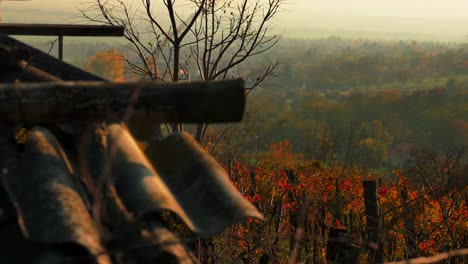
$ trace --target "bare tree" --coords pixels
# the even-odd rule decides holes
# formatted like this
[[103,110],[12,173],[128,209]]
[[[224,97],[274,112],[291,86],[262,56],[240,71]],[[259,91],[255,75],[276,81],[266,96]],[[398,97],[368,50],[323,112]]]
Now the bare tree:
[[[110,25],[125,26],[125,37],[129,42],[128,48],[134,54],[126,57],[126,63],[134,74],[153,81],[173,81],[210,80],[234,78],[242,76],[246,80],[247,94],[252,89],[261,84],[267,77],[271,75],[278,65],[278,61],[265,60],[261,63],[255,63],[255,68],[249,69],[250,74],[245,75],[239,71],[239,66],[248,60],[261,54],[265,54],[280,40],[280,35],[273,33],[274,17],[280,10],[286,0],[165,0],[155,6],[156,1],[144,0],[132,4],[124,0],[88,0],[81,5],[80,13],[88,20]],[[208,124],[198,124],[196,131],[196,139],[201,142],[207,133]],[[169,131],[179,131],[184,130],[182,124],[174,123],[167,127]]]

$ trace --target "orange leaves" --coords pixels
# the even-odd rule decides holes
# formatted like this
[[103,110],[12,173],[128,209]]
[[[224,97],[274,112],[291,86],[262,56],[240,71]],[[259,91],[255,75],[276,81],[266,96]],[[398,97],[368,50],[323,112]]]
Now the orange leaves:
[[256,194],[251,196],[249,195],[244,195],[244,196],[248,201],[253,203],[258,202],[262,200],[262,196],[260,194]]
[[297,161],[301,158],[299,155],[293,153],[292,146],[288,141],[282,141],[284,142],[273,143],[270,147],[269,151],[267,153],[260,162],[260,166],[270,169],[277,171],[275,172],[281,171],[287,168],[292,170],[296,165]]
[[[274,239],[279,237],[280,243],[285,243],[285,239],[290,238],[297,227],[297,217],[305,211],[310,230],[324,232],[332,226],[346,228],[357,233],[365,229],[366,219],[365,220],[362,180],[366,179],[375,180],[375,176],[367,173],[356,167],[349,166],[344,169],[340,164],[319,166],[313,161],[305,161],[293,153],[291,145],[287,142],[281,142],[272,145],[255,168],[243,163],[234,163],[232,169],[236,187],[243,193],[245,198],[256,205],[265,215],[267,222],[249,219],[240,225],[238,237],[243,237],[238,243],[240,248],[245,248],[250,238],[260,236],[273,244]],[[395,169],[392,177],[388,177],[386,182],[378,187],[378,201],[381,211],[382,224],[381,237],[390,244],[385,250],[390,254],[404,256],[408,246],[412,246],[417,253],[429,254],[436,253],[440,248],[440,243],[450,241],[460,241],[467,228],[468,208],[463,197],[457,200],[455,191],[434,198],[428,190],[422,189],[408,179],[414,179]],[[311,236],[315,239],[321,239],[320,235]]]
[[95,54],[95,56],[89,58],[88,62],[85,66],[85,69],[109,79],[115,82],[122,82],[126,80],[124,80],[125,68],[125,60],[123,54],[116,52],[112,48],[111,52],[99,52]]
[[407,186],[408,184],[408,180],[406,178],[402,177],[401,179],[400,177],[398,181],[401,186]]
[[210,141],[209,140],[203,148],[204,150],[208,152],[212,146],[214,144]]
[[410,191],[408,194],[408,196],[410,200],[414,200],[418,198],[418,191]]

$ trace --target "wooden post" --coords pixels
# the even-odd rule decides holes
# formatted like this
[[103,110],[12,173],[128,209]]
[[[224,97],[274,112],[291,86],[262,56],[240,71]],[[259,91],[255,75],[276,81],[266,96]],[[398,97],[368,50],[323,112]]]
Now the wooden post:
[[314,225],[314,234],[315,234],[312,247],[313,247],[313,264],[320,264],[322,263],[322,259],[321,255],[324,250],[323,244],[324,246],[326,239],[326,230],[327,228],[324,222],[325,218],[326,212],[324,207],[321,207],[318,212],[315,218],[316,219]]
[[[296,233],[298,226],[298,214],[296,209],[294,212],[290,212],[289,217],[290,223],[293,227],[293,232],[291,232],[290,237],[290,255],[294,254],[294,251],[296,243]],[[295,183],[295,176],[293,171],[292,170],[288,170],[287,169],[286,174],[288,178],[288,183],[294,185]],[[295,200],[295,196],[293,192],[288,191],[287,195],[288,195],[289,200],[291,201]]]
[[408,192],[406,188],[404,186],[400,192],[403,209],[403,216],[405,227],[405,232],[406,254],[406,258],[412,258],[416,257],[416,246],[414,240],[414,235],[415,229],[413,219],[410,213],[407,202],[408,202]]
[[341,198],[342,197],[341,193],[340,182],[340,177],[337,177],[335,180],[335,208],[332,209],[336,212],[334,212],[335,219],[339,221],[341,225],[343,222],[343,214]]
[[[307,215],[307,212],[305,212],[304,221],[304,256],[304,263],[307,264],[312,264],[313,260],[312,249],[312,238],[311,231],[313,228],[312,223],[311,225],[310,220]],[[305,195],[304,196],[304,202],[307,199]],[[305,208],[306,211],[309,208]],[[306,204],[307,206],[310,204]]]
[[370,248],[369,253],[369,263],[383,263],[383,258],[381,242],[379,236],[380,227],[379,222],[379,210],[378,205],[377,194],[376,181],[372,180],[363,181],[365,210],[367,226],[368,238],[369,242],[377,244],[377,248]]
[[[299,230],[304,227],[300,224],[301,217],[300,213],[301,207],[300,198],[292,191],[288,191],[288,196],[291,201],[295,201],[296,205],[294,211],[290,212],[290,222],[293,227],[294,232],[290,233],[290,256],[294,256],[294,261],[298,263],[301,259],[301,253],[302,249],[301,244],[301,239],[303,236],[303,230]],[[295,175],[293,170],[286,170],[286,174],[288,178],[288,183],[294,186],[297,185],[297,178]]]
[[63,61],[63,35],[59,35],[58,38],[58,56],[59,60]]

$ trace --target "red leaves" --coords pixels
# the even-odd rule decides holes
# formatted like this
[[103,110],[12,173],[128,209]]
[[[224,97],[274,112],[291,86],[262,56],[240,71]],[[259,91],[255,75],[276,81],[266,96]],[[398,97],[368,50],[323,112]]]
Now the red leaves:
[[434,240],[430,240],[426,242],[424,241],[419,243],[419,248],[422,250],[420,251],[424,251],[430,247],[434,246],[435,245],[435,241]]
[[246,195],[244,195],[244,196],[248,201],[253,203],[258,202],[262,200],[262,196],[260,194],[256,194],[252,196]]
[[337,219],[335,219],[334,224],[335,227],[341,228],[345,228],[345,226],[341,224],[341,222]]
[[389,189],[387,186],[383,186],[378,190],[378,194],[384,196],[382,195],[386,195],[388,193]]
[[284,208],[285,210],[294,208],[296,204],[296,202],[284,202],[283,206],[283,210]]
[[345,191],[349,191],[351,188],[351,180],[350,180],[346,178],[344,179],[342,179],[340,183],[340,188]]
[[[315,223],[325,230],[332,226],[346,228],[348,223],[365,224],[362,179],[376,180],[375,175],[366,173],[358,168],[349,167],[345,168],[333,165],[317,167],[314,162],[296,158],[291,152],[287,143],[283,143],[273,146],[256,168],[244,163],[233,163],[232,170],[236,180],[234,184],[244,195],[247,200],[258,206],[270,221],[278,224],[276,231],[279,235],[288,235],[294,230],[293,225],[289,216],[306,212],[310,223]],[[414,233],[425,235],[417,238],[416,250],[422,250],[426,254],[432,254],[438,251],[438,241],[445,241],[452,238],[450,233],[458,239],[466,231],[467,225],[465,220],[468,216],[468,210],[463,198],[454,203],[447,194],[435,199],[425,191],[412,183],[401,171],[393,170],[394,177],[387,177],[385,183],[378,188],[379,205],[382,209],[382,217],[387,229],[382,230],[382,238],[392,242],[396,254],[404,254],[404,240],[409,232],[405,232],[407,220],[411,220]],[[260,221],[252,219],[248,219],[237,227],[242,230],[242,237],[247,242],[250,236],[258,236],[255,224]],[[340,191],[339,197],[341,205],[342,215],[350,217],[344,222],[336,221],[336,191]],[[409,213],[404,213],[402,190],[406,190],[408,197],[406,204]],[[447,217],[443,217],[443,210],[449,210]],[[294,174],[290,174],[286,169],[294,170]],[[256,171],[253,178],[252,171]]]
[[279,179],[277,182],[277,184],[281,189],[283,192],[286,191],[290,191],[294,190],[294,186],[290,184],[289,184],[287,179]]
[[241,167],[241,164],[238,162],[236,162],[232,168],[233,171],[239,171]]

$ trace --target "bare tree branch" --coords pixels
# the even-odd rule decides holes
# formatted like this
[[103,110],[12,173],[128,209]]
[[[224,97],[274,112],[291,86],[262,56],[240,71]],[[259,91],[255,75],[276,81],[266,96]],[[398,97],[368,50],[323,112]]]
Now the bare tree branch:
[[[131,71],[138,76],[144,77],[156,82],[162,81],[197,80],[205,80],[228,79],[242,75],[251,80],[248,85],[247,94],[266,80],[277,68],[278,62],[257,63],[259,67],[250,71],[248,75],[240,72],[239,65],[256,56],[266,53],[278,43],[280,36],[272,33],[271,27],[274,17],[286,0],[243,0],[239,1],[203,0],[163,0],[160,5],[155,6],[155,2],[148,0],[142,0],[138,2],[140,6],[136,7],[122,0],[88,0],[82,7],[80,11],[83,17],[89,21],[125,27],[125,37],[129,43],[129,49],[133,50],[132,56],[126,56],[125,61]],[[208,124],[201,124],[196,128],[197,140],[201,141],[208,131]],[[182,5],[193,7],[195,11],[187,18],[182,15]],[[165,13],[167,20],[161,19],[154,11],[155,7]],[[184,129],[178,124],[169,125],[175,130]]]

